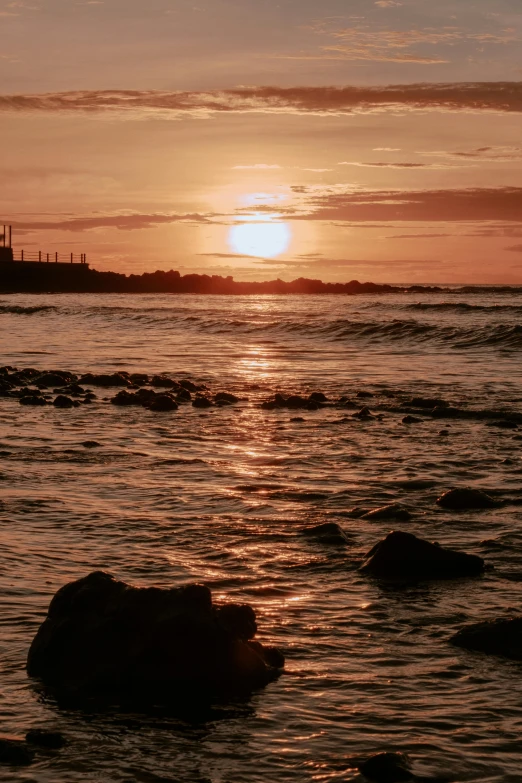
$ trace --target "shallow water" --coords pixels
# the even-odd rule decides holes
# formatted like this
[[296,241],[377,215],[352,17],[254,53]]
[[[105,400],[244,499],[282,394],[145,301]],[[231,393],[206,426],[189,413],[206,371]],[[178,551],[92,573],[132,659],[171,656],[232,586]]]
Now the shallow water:
[[[223,783],[362,780],[352,758],[387,749],[410,753],[416,774],[462,781],[520,781],[520,733],[522,726],[520,664],[458,650],[447,643],[452,633],[467,622],[517,612],[520,605],[521,506],[507,504],[493,511],[450,513],[435,506],[435,497],[453,486],[473,485],[515,501],[522,496],[521,430],[496,429],[477,419],[438,420],[424,415],[422,424],[403,426],[401,412],[386,409],[413,395],[443,397],[458,407],[521,410],[522,295],[500,294],[356,297],[0,296],[0,363],[41,369],[164,371],[249,397],[236,406],[202,411],[183,405],[176,413],[162,414],[103,403],[114,391],[97,389],[98,403],[71,410],[21,407],[16,399],[0,398],[0,587],[3,597],[0,619],[1,733],[21,736],[33,726],[62,731],[70,741],[63,751],[40,753],[35,764],[25,769],[0,768],[0,781],[175,781]],[[257,608],[261,639],[280,645],[287,656],[286,674],[246,703],[218,706],[212,714],[194,717],[83,712],[61,708],[35,690],[24,673],[25,655],[53,594],[60,585],[100,567],[137,584],[173,585],[196,580],[209,585],[216,600],[242,600]],[[484,557],[495,568],[482,578],[391,589],[357,574],[362,555],[393,526]],[[363,422],[336,408],[301,412],[259,410],[257,402],[274,391],[323,391],[330,397],[370,390],[376,397],[360,402],[385,411],[383,421]],[[300,535],[303,526],[335,520],[351,535],[347,547],[326,546]],[[412,511],[413,520],[399,524],[355,519],[353,507],[372,508],[399,501]],[[86,440],[99,441],[96,449],[81,446]]]

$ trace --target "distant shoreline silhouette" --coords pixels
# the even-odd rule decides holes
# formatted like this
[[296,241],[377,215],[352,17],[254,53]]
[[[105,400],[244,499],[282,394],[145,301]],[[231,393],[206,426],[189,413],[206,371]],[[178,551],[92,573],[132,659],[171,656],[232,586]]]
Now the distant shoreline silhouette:
[[12,262],[0,262],[0,293],[151,293],[235,295],[257,295],[270,294],[307,295],[330,294],[348,295],[398,293],[459,293],[490,290],[497,292],[519,290],[513,286],[462,286],[457,288],[422,284],[407,285],[352,281],[344,283],[338,282],[324,282],[318,279],[299,278],[292,281],[284,281],[280,279],[265,281],[235,281],[232,276],[197,274],[181,275],[179,271],[158,271],[138,275],[98,271],[90,268],[85,264],[62,264],[64,263]]

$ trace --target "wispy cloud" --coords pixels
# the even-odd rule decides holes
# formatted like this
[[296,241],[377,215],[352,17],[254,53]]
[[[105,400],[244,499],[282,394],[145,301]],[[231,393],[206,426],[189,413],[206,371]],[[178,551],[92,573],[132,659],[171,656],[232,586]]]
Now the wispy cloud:
[[126,214],[100,215],[81,217],[74,217],[60,220],[48,221],[12,221],[13,229],[18,230],[30,231],[55,230],[77,232],[99,229],[115,228],[121,230],[134,230],[151,228],[163,224],[184,222],[185,223],[209,223],[213,217],[219,217],[214,214],[201,214],[197,213],[177,214],[151,213],[153,214],[128,213]]
[[438,170],[456,167],[448,164],[437,164],[408,162],[371,162],[341,161],[336,165],[343,166],[350,166],[368,168],[380,168],[403,169],[434,169]]
[[[296,197],[295,205],[288,210],[279,207],[278,214],[288,214],[288,219],[299,220],[322,220],[340,222],[346,221],[359,223],[380,221],[441,222],[453,223],[457,222],[512,221],[520,224],[522,213],[522,188],[510,187],[426,190],[365,190],[346,185],[324,186],[299,186],[292,187]],[[268,212],[273,208],[265,206],[264,211]]]
[[160,116],[177,119],[186,116],[205,118],[218,113],[252,113],[338,115],[360,113],[419,111],[522,112],[522,82],[473,82],[469,83],[431,83],[392,85],[377,87],[294,87],[286,88],[274,86],[241,88],[208,92],[118,90],[61,92],[55,93],[0,95],[0,112],[105,112],[146,116]]
[[274,170],[281,169],[281,165],[273,164],[257,163],[259,164],[245,165],[237,165],[232,168],[235,170]]
[[485,146],[483,147],[468,150],[446,151],[440,150],[421,152],[416,154],[442,157],[460,160],[467,160],[487,162],[508,162],[518,160],[522,160],[522,147],[510,146]]

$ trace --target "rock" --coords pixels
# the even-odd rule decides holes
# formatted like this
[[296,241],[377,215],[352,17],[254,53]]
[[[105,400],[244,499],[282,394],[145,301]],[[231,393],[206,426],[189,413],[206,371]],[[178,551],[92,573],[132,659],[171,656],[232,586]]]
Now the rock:
[[149,382],[149,375],[142,373],[133,373],[128,377],[132,384],[139,386],[146,386]]
[[226,392],[220,392],[215,395],[214,399],[216,403],[223,402],[227,403],[232,404],[239,402],[241,400],[233,394]]
[[501,618],[466,626],[451,637],[450,642],[455,645],[466,649],[504,657],[522,662],[522,616],[513,618]]
[[176,398],[177,400],[182,402],[186,401],[190,401],[192,398],[190,391],[187,390],[183,388],[179,388],[176,394]]
[[434,408],[439,408],[441,409],[449,407],[449,403],[443,399],[437,398],[427,398],[415,397],[410,400],[407,404],[413,407],[418,408],[423,408],[432,410]]
[[401,783],[401,781],[407,781],[412,780],[413,776],[411,771],[408,757],[400,753],[396,753],[382,752],[368,759],[358,766],[359,770],[366,778],[377,783]]
[[151,379],[150,384],[155,387],[162,388],[178,388],[179,386],[178,382],[173,380],[167,376],[161,375],[156,375]]
[[349,542],[347,535],[337,523],[325,523],[314,526],[301,529],[302,536],[315,539],[323,544],[343,545]]
[[82,445],[85,448],[96,448],[101,446],[102,445],[98,442],[93,440],[89,440],[82,442],[81,446]]
[[407,415],[402,419],[402,423],[405,424],[411,424],[422,423],[423,420],[411,415]]
[[143,406],[143,399],[136,394],[129,392],[126,390],[121,390],[110,400],[111,404],[119,406]]
[[196,408],[207,408],[212,407],[213,403],[209,398],[202,396],[198,396],[193,399],[192,406]]
[[27,395],[19,398],[19,402],[21,405],[40,406],[45,406],[48,402],[41,396]]
[[443,508],[455,510],[478,509],[494,508],[498,507],[499,503],[482,491],[474,488],[456,488],[446,492],[436,500],[437,504]]
[[53,405],[58,408],[70,408],[75,407],[79,404],[74,401],[68,397],[63,395],[59,395],[53,400]]
[[377,578],[395,581],[421,581],[431,579],[448,579],[475,576],[484,572],[484,561],[480,557],[443,548],[438,545],[418,538],[412,534],[399,531],[394,531],[370,550],[364,563],[359,570]]
[[368,391],[358,391],[356,395],[357,398],[370,398],[374,397],[374,394]]
[[408,510],[397,504],[393,504],[370,510],[370,511],[364,514],[362,518],[376,521],[383,520],[388,520],[407,521],[411,519],[411,515]]
[[53,732],[36,728],[28,731],[26,735],[26,741],[31,744],[50,749],[59,749],[65,746],[67,742],[64,736],[58,732]]
[[111,374],[96,374],[88,373],[81,376],[79,380],[80,383],[106,387],[115,386],[129,386],[130,384],[129,378],[127,377],[127,373],[120,372],[116,372]]
[[154,412],[166,412],[176,410],[179,408],[178,404],[172,397],[167,394],[157,394],[154,398],[148,407],[148,409]]
[[36,382],[43,387],[53,387],[57,386],[61,387],[75,380],[75,376],[70,373],[64,372],[48,372],[41,374],[37,377]]
[[65,693],[95,697],[103,700],[117,695],[128,700],[140,699],[152,704],[198,697],[208,698],[235,693],[247,693],[270,682],[283,666],[282,654],[251,640],[257,630],[254,610],[248,606],[230,604],[214,606],[209,588],[195,584],[170,589],[134,587],[99,571],[62,587],[52,599],[47,616],[31,644],[27,664],[28,674]]
[[518,429],[518,422],[507,419],[503,419],[505,420],[500,420],[488,422],[486,426],[506,429]]
[[302,417],[292,417],[290,420],[290,422],[299,423],[301,423],[305,421],[306,420]]
[[179,386],[190,392],[194,393],[198,391],[202,390],[202,387],[198,386],[191,381],[187,379],[182,379],[184,380],[179,381]]
[[285,403],[285,407],[292,409],[296,409],[307,408],[309,404],[309,400],[299,395],[292,395],[287,398]]
[[327,402],[329,400],[328,399],[324,393],[320,392],[314,392],[310,394],[308,399],[312,402],[321,403]]
[[352,414],[353,417],[363,420],[375,419],[376,417],[372,413],[368,407],[363,407],[356,413]]
[[445,429],[447,430],[440,430],[438,433],[438,435],[442,437],[446,437],[450,435],[450,434],[449,430]]
[[26,766],[32,763],[34,759],[34,754],[23,741],[4,737],[0,739],[0,764],[16,766]]

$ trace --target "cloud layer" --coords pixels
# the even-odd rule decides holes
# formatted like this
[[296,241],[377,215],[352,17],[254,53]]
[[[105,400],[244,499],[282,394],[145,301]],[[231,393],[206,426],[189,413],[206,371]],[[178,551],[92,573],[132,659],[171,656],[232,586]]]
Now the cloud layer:
[[423,110],[485,112],[522,112],[522,82],[427,83],[365,87],[350,86],[342,87],[248,87],[208,92],[128,90],[77,91],[35,94],[0,95],[0,112],[105,112],[136,113],[141,115],[156,114],[174,118],[186,116],[207,117],[217,113],[261,113],[335,115],[392,111],[412,111]]

